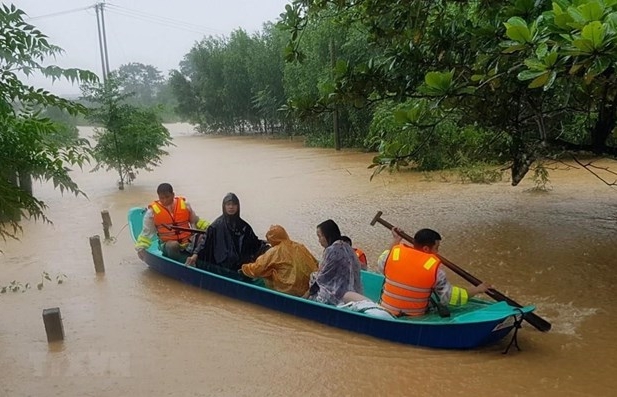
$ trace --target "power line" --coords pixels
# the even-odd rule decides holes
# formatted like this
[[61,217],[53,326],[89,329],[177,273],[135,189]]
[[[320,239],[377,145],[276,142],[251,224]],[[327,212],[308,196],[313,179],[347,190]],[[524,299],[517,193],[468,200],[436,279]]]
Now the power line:
[[186,31],[205,35],[209,33],[193,29],[179,25],[171,24],[146,18],[139,16],[126,13],[113,9],[108,9],[107,11],[113,14],[147,22],[154,23],[171,28],[182,30]]
[[31,20],[29,21],[35,20],[54,17],[68,14],[81,11],[87,10],[96,7],[94,6],[89,6],[87,7],[83,7],[64,11],[48,14],[39,16],[31,17],[27,17],[26,20]]
[[105,3],[108,11],[121,15],[149,22],[157,23],[165,26],[203,34],[220,33],[224,32],[221,30],[215,29],[182,21],[147,13],[140,11],[118,6],[110,3]]
[[222,30],[206,27],[202,25],[193,24],[191,23],[166,17],[159,16],[154,14],[147,13],[143,11],[131,9],[113,4],[107,2],[107,5],[117,9],[125,12],[135,14],[144,17],[146,17],[162,21],[180,25],[182,26],[187,25],[193,28],[203,31],[209,31],[213,32],[224,33]]

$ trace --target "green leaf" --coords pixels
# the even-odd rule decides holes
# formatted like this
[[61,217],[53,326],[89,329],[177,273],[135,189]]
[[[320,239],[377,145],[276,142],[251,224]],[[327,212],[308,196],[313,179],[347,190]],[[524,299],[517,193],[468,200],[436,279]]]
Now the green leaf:
[[476,87],[468,86],[460,88],[459,87],[456,91],[457,94],[461,94],[472,95],[476,93],[477,89]]
[[539,71],[543,71],[547,69],[545,62],[541,62],[536,59],[525,59],[524,63],[529,69]]
[[544,87],[544,91],[546,91],[551,88],[557,76],[557,72],[556,71],[552,71],[548,80],[549,81],[545,83]]
[[542,43],[537,47],[535,52],[538,59],[539,58],[540,59],[545,57],[548,51],[548,47],[546,43]]
[[583,25],[589,21],[583,16],[583,15],[580,10],[574,7],[568,7],[567,10],[568,13],[574,22],[578,23]]
[[520,72],[517,76],[518,79],[522,81],[533,79],[534,79],[546,73],[545,71],[537,71],[525,70]]
[[593,43],[591,40],[585,39],[576,39],[572,41],[572,45],[585,54],[589,54],[593,53],[594,49]]
[[[610,35],[611,29],[613,34],[615,34],[615,30],[617,30],[617,12],[613,12],[609,14],[608,14],[604,21],[607,25],[610,28],[608,34],[609,32]],[[617,0],[614,1],[617,3]]]
[[583,66],[583,64],[578,63],[574,63],[576,64],[573,64],[568,73],[572,75],[577,73]]
[[555,65],[558,58],[558,55],[556,51],[554,51],[550,53],[544,58],[544,62],[545,64],[548,68],[552,68]]
[[534,79],[528,86],[528,88],[537,88],[543,86],[548,83],[550,72],[546,72]]
[[611,59],[607,57],[597,57],[593,62],[591,66],[588,70],[588,74],[592,76],[597,76],[601,74],[609,67],[611,63]]
[[581,16],[587,21],[600,21],[602,18],[604,10],[602,6],[596,1],[590,1],[585,4],[583,4],[577,7],[580,12]]
[[508,47],[501,52],[505,54],[510,54],[516,52],[526,49],[528,47],[524,44],[516,44],[518,45],[513,45]]
[[452,82],[453,72],[428,72],[425,76],[425,84],[436,91],[441,92],[444,94],[451,88]]
[[559,28],[570,31],[569,30],[571,25],[574,21],[574,20],[570,14],[566,13],[564,13],[557,15],[557,13],[554,17],[554,22]]
[[563,10],[559,5],[558,3],[554,2],[552,4],[553,12],[556,16],[559,15],[563,14]]
[[602,47],[604,43],[605,30],[601,22],[595,21],[586,25],[583,29],[581,33],[581,37],[589,41],[593,49],[598,49]]
[[519,17],[510,17],[506,23],[511,26],[514,26],[527,27],[527,24],[525,20]]
[[506,28],[506,34],[508,38],[517,42],[522,43],[531,43],[532,39],[531,33],[526,23],[522,18],[518,17],[512,17],[504,24]]

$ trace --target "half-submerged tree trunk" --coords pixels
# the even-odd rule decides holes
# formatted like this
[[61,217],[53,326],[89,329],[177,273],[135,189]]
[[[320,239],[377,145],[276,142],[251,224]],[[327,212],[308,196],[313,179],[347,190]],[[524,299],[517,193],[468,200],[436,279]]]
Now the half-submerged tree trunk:
[[512,186],[517,186],[522,180],[528,172],[536,157],[534,153],[528,149],[523,140],[520,133],[512,136],[513,140],[511,151],[513,163],[511,168]]
[[31,195],[33,194],[32,179],[31,175],[28,173],[21,173],[20,171],[19,176],[19,187],[26,192]]
[[[0,223],[9,222],[19,222],[21,219],[21,214],[18,208],[11,208],[7,206],[0,209]],[[7,179],[9,183],[17,187],[19,186],[19,178],[17,172],[9,172]]]
[[598,119],[591,131],[591,149],[594,154],[598,155],[607,153],[606,141],[614,129],[616,122],[617,98],[613,98],[612,100],[608,100],[605,95],[604,100],[598,110]]

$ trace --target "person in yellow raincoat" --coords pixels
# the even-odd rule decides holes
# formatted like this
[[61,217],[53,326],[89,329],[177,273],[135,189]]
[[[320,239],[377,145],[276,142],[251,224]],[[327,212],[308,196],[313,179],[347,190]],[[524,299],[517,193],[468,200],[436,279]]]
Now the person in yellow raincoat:
[[297,296],[302,296],[308,291],[310,274],[318,270],[318,262],[305,246],[290,239],[285,229],[279,225],[272,225],[266,234],[266,239],[272,247],[252,263],[242,265],[241,271],[247,276],[253,278],[262,278],[268,288],[281,292]]

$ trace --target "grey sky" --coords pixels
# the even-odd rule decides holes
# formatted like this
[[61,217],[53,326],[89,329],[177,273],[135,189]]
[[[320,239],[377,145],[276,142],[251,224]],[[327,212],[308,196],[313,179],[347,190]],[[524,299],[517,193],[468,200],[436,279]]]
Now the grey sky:
[[[289,0],[108,0],[105,15],[110,70],[130,62],[139,62],[153,65],[166,74],[171,69],[177,68],[180,61],[197,40],[209,35],[227,35],[233,30],[240,27],[251,33],[261,29],[263,22],[276,20]],[[101,75],[101,68],[95,12],[93,8],[55,16],[39,17],[92,6],[99,1],[87,0],[13,0],[13,4],[27,13],[31,20],[26,20],[50,37],[50,42],[63,48],[66,52],[55,60],[51,59],[47,63],[54,63],[62,67],[74,67],[91,70]],[[63,95],[79,94],[79,87],[65,82],[52,83],[36,75],[29,79],[29,83]]]

